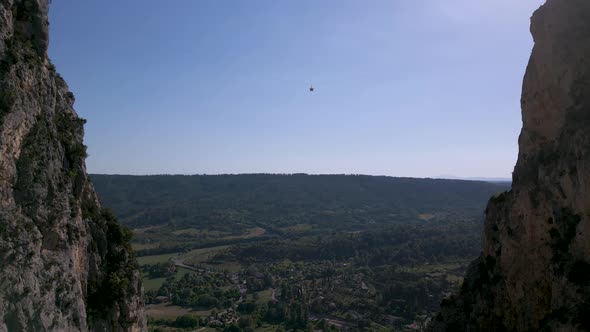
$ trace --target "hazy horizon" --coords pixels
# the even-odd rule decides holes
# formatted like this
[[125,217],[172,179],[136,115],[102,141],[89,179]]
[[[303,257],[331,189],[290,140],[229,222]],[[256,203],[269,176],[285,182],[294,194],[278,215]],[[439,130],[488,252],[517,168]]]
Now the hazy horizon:
[[[50,10],[50,56],[76,96],[76,111],[87,120],[88,172],[99,174],[305,173],[316,174],[356,174],[433,178],[445,173],[460,178],[510,178],[517,156],[520,126],[520,90],[532,43],[528,28],[530,16],[542,1],[516,2],[505,0],[472,2],[467,0],[409,2],[405,1],[321,1],[277,2],[268,0],[231,2],[178,0],[173,6],[162,6],[162,2],[135,0],[108,7],[98,2],[52,2]],[[311,83],[317,90],[309,93]]]
[[256,173],[183,173],[185,174],[177,173],[164,173],[142,174],[109,173],[97,173],[89,172],[90,175],[121,176],[136,176],[140,177],[145,176],[145,177],[154,176],[231,176],[254,175],[283,175],[287,176],[294,175],[319,176],[358,176],[379,177],[402,178],[429,179],[446,180],[480,181],[489,182],[494,182],[498,181],[501,182],[512,181],[512,178],[500,177],[465,177],[450,175],[444,175],[424,177],[412,177],[377,174],[367,174],[345,173],[303,173],[299,172],[293,173],[270,173],[266,172]]

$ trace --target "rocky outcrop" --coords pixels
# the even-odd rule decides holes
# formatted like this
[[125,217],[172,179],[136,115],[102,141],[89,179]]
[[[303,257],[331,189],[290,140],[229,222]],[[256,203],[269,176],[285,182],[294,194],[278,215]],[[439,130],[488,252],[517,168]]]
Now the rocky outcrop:
[[74,97],[47,57],[48,35],[48,0],[0,0],[0,331],[138,331],[145,330],[140,276],[129,245],[130,232],[121,227],[110,212],[100,206],[85,169],[86,148],[83,144],[83,120],[78,117],[73,108]]
[[535,44],[525,76],[521,101],[522,107],[523,128],[519,140],[520,151],[514,173],[512,191],[491,198],[486,213],[483,253],[470,267],[459,293],[442,302],[440,314],[432,321],[431,329],[437,331],[590,331],[590,0],[548,0],[532,17],[531,30]]

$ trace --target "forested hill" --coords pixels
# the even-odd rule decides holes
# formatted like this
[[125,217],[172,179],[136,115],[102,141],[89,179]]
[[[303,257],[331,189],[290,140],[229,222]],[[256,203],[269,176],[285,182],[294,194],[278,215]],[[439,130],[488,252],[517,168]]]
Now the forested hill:
[[238,175],[195,175],[191,176],[173,175],[141,176],[117,175],[90,175],[95,187],[103,203],[113,209],[123,222],[133,227],[139,227],[168,224],[176,226],[216,226],[226,227],[233,224],[242,226],[279,227],[301,224],[313,224],[338,230],[349,229],[368,224],[394,224],[400,221],[477,218],[482,217],[487,201],[491,196],[508,188],[509,184],[502,184],[472,181],[433,179],[399,178],[379,176],[323,175],[295,174],[291,175],[255,174]]

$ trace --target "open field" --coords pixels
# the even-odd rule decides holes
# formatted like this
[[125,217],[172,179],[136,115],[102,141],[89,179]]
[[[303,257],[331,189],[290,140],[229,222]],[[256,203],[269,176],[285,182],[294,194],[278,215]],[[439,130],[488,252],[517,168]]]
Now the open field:
[[207,317],[211,312],[210,310],[200,311],[185,308],[167,303],[162,303],[160,304],[150,304],[145,306],[145,312],[148,317],[163,318],[175,318],[183,315],[190,314],[197,315],[201,317]]
[[146,291],[151,290],[158,290],[162,284],[163,284],[166,279],[167,278],[160,278],[150,279],[146,279],[144,276],[143,283],[144,288]]
[[419,219],[427,221],[433,219],[435,216],[435,214],[427,213],[421,213],[423,214],[419,214],[418,217]]
[[266,233],[266,230],[260,227],[256,227],[254,228],[247,229],[241,234],[235,234],[235,232],[225,232],[217,231],[195,228],[188,228],[176,230],[170,233],[173,235],[186,237],[190,236],[206,238],[212,239],[227,240],[246,239],[255,237],[260,236]]
[[418,274],[445,274],[451,271],[459,269],[469,263],[471,261],[468,259],[452,262],[438,263],[428,264],[430,263],[422,264],[418,264],[411,266],[401,267],[399,271],[404,271],[409,273]]
[[140,243],[132,243],[132,246],[133,250],[137,251],[140,250],[157,248],[159,245],[159,243],[146,243],[148,244]]
[[227,236],[220,238],[223,240],[247,239],[260,236],[265,234],[266,230],[262,228],[258,227],[250,229],[249,229],[241,235],[233,235]]
[[169,254],[164,254],[160,255],[148,256],[138,257],[138,261],[139,265],[152,264],[160,263],[164,263],[168,261],[173,257],[178,256],[178,253],[173,253]]
[[187,273],[192,273],[193,271],[183,268],[178,268],[176,272],[175,277],[177,280],[179,279]]
[[178,236],[184,235],[193,236],[214,237],[220,237],[230,233],[224,232],[193,228],[184,228],[186,229],[181,229],[171,232],[171,234]]
[[310,231],[313,227],[312,225],[308,224],[297,224],[290,226],[281,228],[282,231],[297,233],[305,232],[306,231]]
[[258,298],[256,301],[256,303],[263,304],[268,302],[271,301],[272,297],[272,290],[270,289],[266,289],[268,290],[264,290],[257,293],[258,294]]
[[193,265],[203,264],[209,259],[219,252],[230,247],[229,245],[213,247],[196,249],[186,253],[171,253],[167,254],[146,256],[138,257],[138,261],[139,265],[162,263],[168,262],[172,258],[176,258],[180,261],[184,261],[186,264]]
[[235,261],[224,260],[224,261],[212,264],[208,263],[208,260],[212,258],[217,254],[225,250],[230,248],[232,246],[226,245],[225,246],[221,246],[206,248],[196,249],[189,252],[180,256],[179,260],[183,260],[186,265],[201,266],[214,270],[221,271],[237,272],[243,267],[239,262]]
[[175,318],[187,314],[192,313],[192,309],[185,308],[178,306],[163,303],[161,304],[152,304],[146,305],[145,310],[146,315],[150,317],[163,318]]
[[179,257],[179,259],[184,260],[186,264],[197,265],[205,262],[219,252],[229,248],[229,245],[220,246],[207,248],[196,249],[184,254]]
[[132,229],[132,232],[135,234],[142,234],[146,232],[147,231],[157,228],[160,228],[157,226],[148,226],[150,227],[136,228]]

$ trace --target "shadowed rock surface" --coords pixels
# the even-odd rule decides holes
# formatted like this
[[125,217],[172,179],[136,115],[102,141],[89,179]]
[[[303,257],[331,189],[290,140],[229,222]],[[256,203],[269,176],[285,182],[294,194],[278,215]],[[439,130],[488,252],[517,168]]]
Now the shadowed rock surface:
[[514,173],[512,190],[491,199],[488,205],[482,254],[470,267],[459,294],[443,301],[441,311],[429,327],[435,331],[590,331],[590,0],[548,0],[532,17],[531,30],[535,44],[525,76],[521,101],[523,126],[519,140],[520,151]]
[[78,117],[73,108],[74,97],[47,57],[48,35],[48,0],[0,0],[0,312],[0,331],[145,331],[140,276],[128,242],[130,235],[129,231],[121,227],[110,213],[101,207],[87,175],[85,166],[86,148],[83,144],[83,120]]

